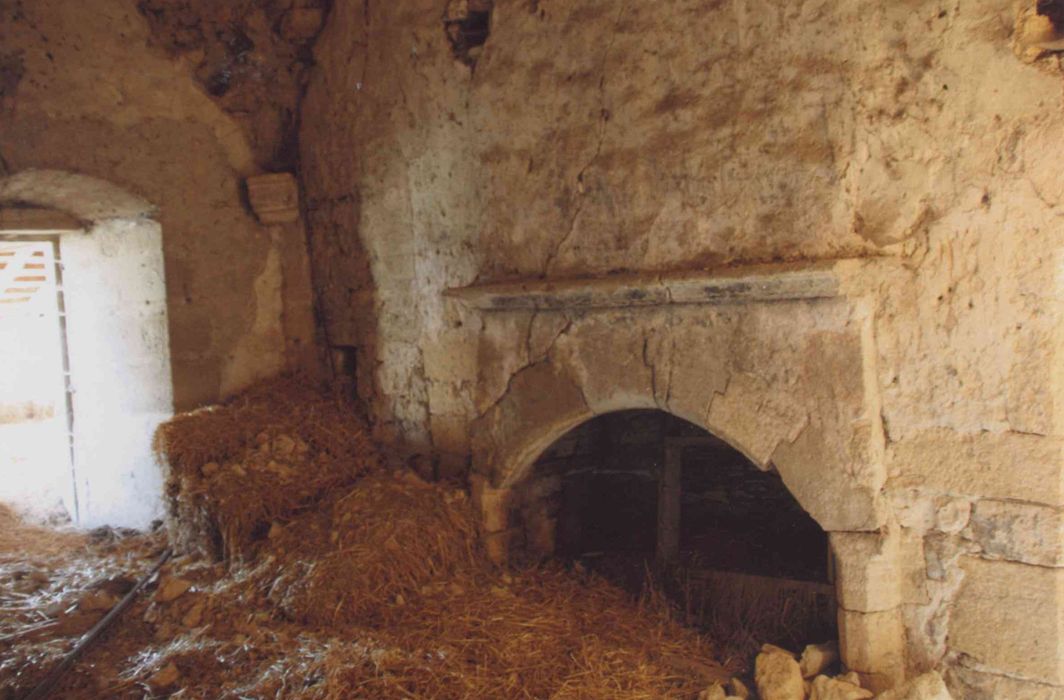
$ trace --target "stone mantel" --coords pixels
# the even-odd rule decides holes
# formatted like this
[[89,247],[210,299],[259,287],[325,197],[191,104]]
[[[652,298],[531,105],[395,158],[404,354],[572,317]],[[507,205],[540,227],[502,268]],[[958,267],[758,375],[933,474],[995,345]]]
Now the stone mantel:
[[482,311],[550,311],[702,304],[725,304],[824,299],[846,296],[861,296],[884,270],[897,268],[896,260],[881,259],[846,259],[810,262],[736,266],[709,270],[653,273],[634,273],[595,277],[519,281],[487,284],[445,290],[444,295]]

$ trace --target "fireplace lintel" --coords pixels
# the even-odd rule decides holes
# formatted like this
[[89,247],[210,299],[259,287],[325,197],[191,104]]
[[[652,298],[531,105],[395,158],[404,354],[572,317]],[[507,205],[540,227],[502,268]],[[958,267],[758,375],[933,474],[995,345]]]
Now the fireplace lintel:
[[461,302],[474,309],[488,312],[585,310],[703,304],[717,305],[757,302],[828,299],[861,292],[861,276],[854,273],[869,266],[882,266],[884,261],[869,259],[841,259],[825,261],[734,266],[718,269],[653,273],[626,273],[607,276],[528,280],[481,284],[445,290],[444,296]]

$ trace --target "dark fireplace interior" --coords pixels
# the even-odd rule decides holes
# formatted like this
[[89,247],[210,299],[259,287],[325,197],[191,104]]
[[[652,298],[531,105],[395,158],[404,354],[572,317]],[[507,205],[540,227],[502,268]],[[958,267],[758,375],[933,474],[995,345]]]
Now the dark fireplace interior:
[[553,557],[606,577],[637,594],[651,581],[682,608],[688,622],[727,637],[743,650],[766,641],[793,647],[834,637],[835,606],[827,535],[799,505],[774,469],[763,471],[733,447],[699,427],[659,410],[631,410],[602,415],[571,430],[541,455],[530,478],[518,493],[517,518],[526,537],[519,556],[536,559]]

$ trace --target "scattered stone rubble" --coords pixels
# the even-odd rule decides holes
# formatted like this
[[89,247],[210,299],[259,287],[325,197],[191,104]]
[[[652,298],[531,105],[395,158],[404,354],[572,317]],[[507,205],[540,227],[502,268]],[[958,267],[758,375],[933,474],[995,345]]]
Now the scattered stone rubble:
[[727,686],[717,683],[700,693],[699,700],[744,700],[755,698],[762,700],[913,700],[952,700],[940,675],[936,672],[929,672],[916,677],[896,688],[877,695],[862,686],[859,675],[851,671],[834,676],[827,675],[828,671],[838,664],[838,647],[835,642],[823,644],[808,645],[799,658],[790,652],[775,645],[765,644],[755,660],[754,680],[757,691],[755,696],[738,678],[733,678]]

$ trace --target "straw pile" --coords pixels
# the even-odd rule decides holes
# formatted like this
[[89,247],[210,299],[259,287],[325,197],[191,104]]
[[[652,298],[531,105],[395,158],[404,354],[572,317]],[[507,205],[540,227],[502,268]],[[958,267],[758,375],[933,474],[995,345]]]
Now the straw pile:
[[276,528],[270,537],[273,551],[282,563],[282,575],[271,587],[272,597],[293,620],[316,625],[359,623],[369,625],[380,625],[392,619],[396,604],[415,599],[435,581],[445,581],[486,569],[475,550],[476,531],[469,502],[464,491],[451,491],[426,483],[410,471],[368,476],[354,489],[339,498],[327,499],[312,512],[283,528]]
[[200,551],[217,559],[247,556],[273,522],[287,517],[320,499],[323,494],[350,485],[356,478],[377,468],[378,460],[364,424],[350,399],[315,386],[298,374],[264,382],[224,404],[181,415],[160,427],[155,437],[155,450],[170,467],[167,491],[170,500],[171,534],[177,549]]
[[409,472],[366,477],[355,489],[315,513],[300,517],[271,539],[279,575],[263,586],[289,620],[313,626],[363,630],[352,644],[334,643],[309,674],[323,679],[314,697],[339,698],[358,687],[361,697],[502,698],[631,698],[688,697],[728,674],[712,660],[712,649],[706,640],[674,623],[660,598],[638,602],[604,580],[549,568],[509,574],[492,569],[476,546],[472,514],[464,493],[425,483]]
[[[550,568],[508,573],[492,569],[476,545],[474,521],[465,493],[426,483],[408,471],[367,476],[348,493],[331,499],[275,531],[260,555],[270,558],[248,577],[248,589],[262,591],[287,622],[303,629],[298,652],[288,651],[302,663],[276,666],[239,692],[253,696],[319,698],[627,698],[690,697],[729,674],[712,660],[713,649],[705,639],[673,622],[665,605],[658,599],[637,600],[601,579]],[[281,688],[299,687],[299,693],[280,692]]]
[[181,416],[159,431],[159,446],[172,465],[170,488],[174,534],[202,543],[212,527],[220,534],[222,554],[234,555],[223,566],[187,555],[169,563],[156,590],[147,592],[125,615],[122,625],[89,654],[62,688],[62,698],[141,698],[147,685],[155,696],[291,698],[310,700],[429,698],[440,700],[499,698],[610,699],[691,698],[729,673],[713,661],[714,649],[708,640],[674,622],[667,606],[653,594],[640,601],[596,576],[551,568],[504,572],[489,564],[479,546],[472,507],[466,492],[424,482],[408,470],[389,467],[376,454],[350,404],[287,379],[258,388],[220,408]]

